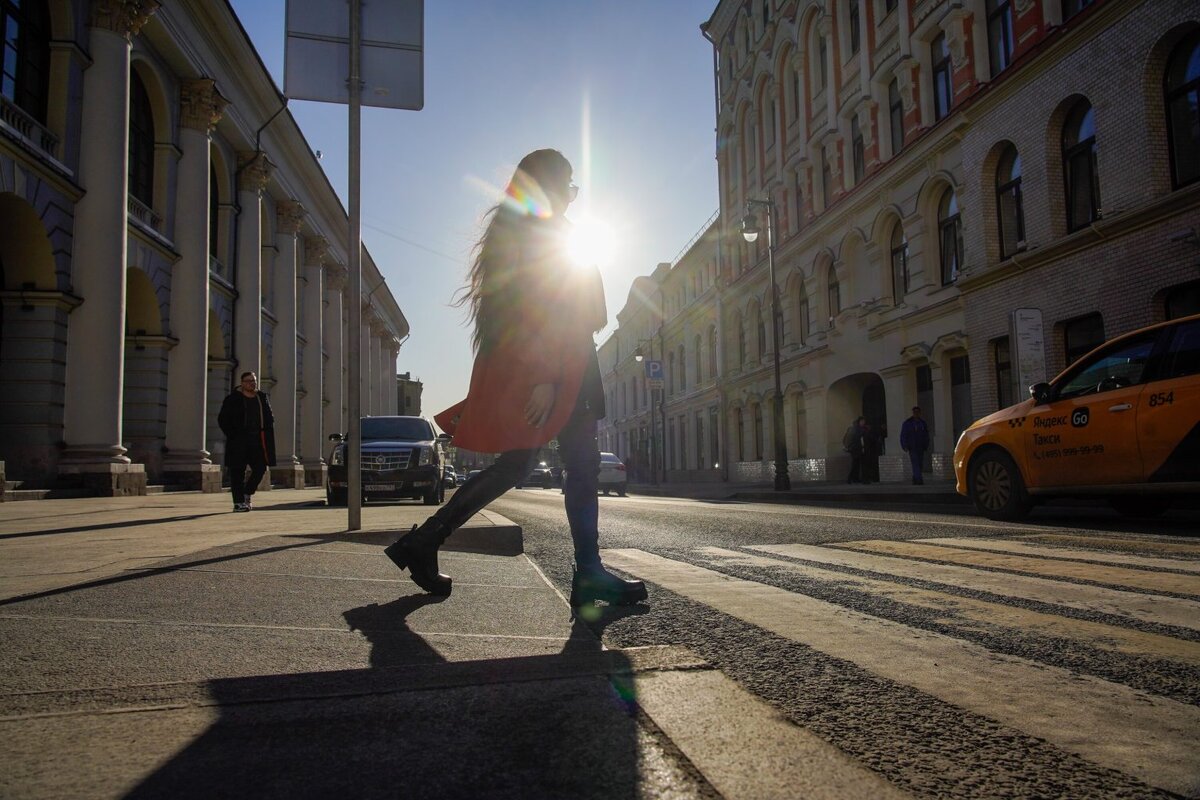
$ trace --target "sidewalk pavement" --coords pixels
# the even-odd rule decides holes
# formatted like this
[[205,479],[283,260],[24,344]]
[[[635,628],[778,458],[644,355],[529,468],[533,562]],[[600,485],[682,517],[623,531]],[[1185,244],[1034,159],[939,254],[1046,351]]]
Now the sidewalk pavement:
[[573,619],[562,595],[523,552],[520,527],[484,511],[448,540],[439,561],[456,580],[449,599],[424,595],[382,555],[381,549],[433,509],[415,504],[367,505],[361,531],[346,533],[346,510],[326,508],[319,489],[260,492],[250,514],[232,514],[228,494],[176,493],[143,497],[48,500],[0,504],[0,796],[7,798],[182,797],[659,797],[894,796],[895,790],[840,752],[795,725],[685,649],[669,646],[607,651],[597,638],[604,625],[629,614],[654,613],[648,606],[607,609],[588,624]]

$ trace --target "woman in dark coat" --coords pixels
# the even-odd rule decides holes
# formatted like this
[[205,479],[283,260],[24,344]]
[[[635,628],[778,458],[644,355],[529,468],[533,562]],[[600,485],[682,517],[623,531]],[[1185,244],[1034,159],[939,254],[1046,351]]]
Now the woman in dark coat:
[[608,323],[599,270],[582,270],[569,265],[564,247],[569,225],[563,215],[576,193],[570,163],[558,151],[546,149],[530,153],[520,162],[501,203],[493,209],[483,237],[478,246],[463,299],[468,304],[474,325],[473,344],[476,356],[467,398],[434,418],[461,449],[501,454],[496,461],[457,490],[443,507],[384,551],[400,569],[408,569],[414,582],[431,594],[450,595],[452,580],[438,571],[437,550],[450,533],[495,499],[513,487],[537,464],[539,448],[557,437],[564,468],[564,500],[576,557],[570,605],[577,607],[603,600],[612,603],[632,603],[648,597],[643,583],[611,576],[601,565],[598,544],[598,498],[599,451],[596,440],[596,422],[606,414],[593,335]]

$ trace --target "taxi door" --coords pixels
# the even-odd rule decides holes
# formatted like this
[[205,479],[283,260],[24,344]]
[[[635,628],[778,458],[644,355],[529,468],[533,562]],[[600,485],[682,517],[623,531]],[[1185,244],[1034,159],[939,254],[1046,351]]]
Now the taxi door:
[[1200,317],[1168,329],[1169,342],[1159,362],[1156,379],[1148,383],[1141,397],[1138,412],[1138,434],[1144,462],[1145,481],[1154,483],[1200,481]]
[[1054,383],[1052,401],[1032,409],[1023,426],[1031,488],[1105,485],[1138,482],[1142,480],[1142,460],[1138,442],[1137,418],[1141,395],[1144,390],[1143,375],[1157,340],[1157,332],[1114,342],[1080,361]]

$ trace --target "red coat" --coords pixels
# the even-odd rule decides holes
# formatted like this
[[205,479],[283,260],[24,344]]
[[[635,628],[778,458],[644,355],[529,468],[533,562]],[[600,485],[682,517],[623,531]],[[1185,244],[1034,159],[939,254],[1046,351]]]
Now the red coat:
[[[439,426],[453,436],[453,445],[476,452],[495,453],[540,447],[557,436],[573,412],[586,370],[595,352],[592,334],[608,324],[600,271],[574,267],[558,254],[534,259],[522,269],[521,309],[512,315],[511,329],[475,358],[467,399],[434,416]],[[524,420],[524,409],[536,384],[550,383],[556,386],[555,401],[546,424],[537,429]]]

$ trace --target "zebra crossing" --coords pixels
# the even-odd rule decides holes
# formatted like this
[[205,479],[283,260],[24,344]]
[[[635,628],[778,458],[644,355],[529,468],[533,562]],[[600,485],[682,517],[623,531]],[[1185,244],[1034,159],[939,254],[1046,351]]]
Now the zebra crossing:
[[1140,784],[1184,796],[1200,796],[1200,560],[1200,545],[1181,538],[1034,534],[1000,538],[940,537],[909,541],[871,540],[818,545],[780,544],[737,548],[701,547],[664,555],[637,549],[605,550],[604,562],[684,599],[857,668],[876,678],[1028,736],[1104,770],[1115,770]]

